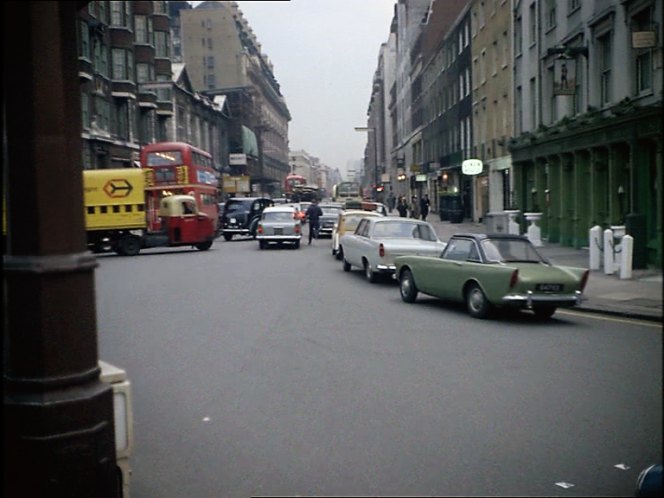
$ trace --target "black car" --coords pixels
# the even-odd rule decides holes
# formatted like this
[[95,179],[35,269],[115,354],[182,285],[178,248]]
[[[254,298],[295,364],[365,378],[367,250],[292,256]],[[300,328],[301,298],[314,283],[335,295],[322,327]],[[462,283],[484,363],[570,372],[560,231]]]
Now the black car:
[[221,218],[221,233],[226,241],[230,241],[234,235],[249,235],[254,239],[256,236],[256,231],[259,219],[265,207],[274,205],[272,199],[264,197],[240,197],[236,198],[231,198],[226,201],[223,214]]

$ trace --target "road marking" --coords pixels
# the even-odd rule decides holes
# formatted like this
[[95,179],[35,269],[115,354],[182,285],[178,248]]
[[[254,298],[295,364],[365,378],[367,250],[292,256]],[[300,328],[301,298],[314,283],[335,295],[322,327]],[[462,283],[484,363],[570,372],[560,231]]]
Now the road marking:
[[635,318],[617,318],[599,314],[593,313],[585,313],[559,310],[556,314],[562,314],[566,315],[590,318],[621,323],[638,324],[644,326],[655,328],[661,328],[664,326],[660,323],[657,323]]
[[575,486],[573,485],[575,484],[564,482],[558,482],[554,484],[565,489],[567,489]]
[[621,464],[614,465],[614,467],[623,470],[627,470],[631,468],[623,463],[619,463]]

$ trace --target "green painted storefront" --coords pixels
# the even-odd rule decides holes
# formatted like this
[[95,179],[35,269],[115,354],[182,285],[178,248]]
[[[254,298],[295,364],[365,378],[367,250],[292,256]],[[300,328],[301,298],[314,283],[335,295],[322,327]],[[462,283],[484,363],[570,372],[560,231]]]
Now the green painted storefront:
[[566,119],[549,128],[541,127],[537,133],[523,135],[512,141],[511,146],[514,180],[514,198],[521,212],[538,211],[543,213],[541,224],[542,236],[550,242],[578,248],[588,247],[589,228],[599,224],[603,229],[616,225],[626,225],[628,233],[634,237],[634,268],[650,266],[662,268],[662,107],[635,108],[626,103],[614,108],[608,117],[598,112],[590,113],[574,119]]

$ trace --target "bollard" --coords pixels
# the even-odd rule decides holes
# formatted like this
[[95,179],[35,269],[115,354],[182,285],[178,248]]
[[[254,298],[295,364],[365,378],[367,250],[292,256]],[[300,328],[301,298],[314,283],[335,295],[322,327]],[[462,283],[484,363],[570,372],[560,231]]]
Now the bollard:
[[520,235],[520,228],[519,223],[516,222],[515,219],[519,212],[518,210],[507,210],[503,212],[505,212],[507,216],[507,233],[511,234]]
[[613,241],[613,231],[609,229],[605,229],[603,233],[604,260],[604,273],[609,275],[614,273],[614,264]]
[[633,251],[634,241],[633,237],[629,235],[622,236],[621,244],[622,248],[620,255],[621,262],[620,263],[620,279],[631,279],[632,277]]
[[624,225],[611,225],[610,228],[613,233],[613,239],[612,244],[614,259],[614,272],[620,273],[622,245],[622,239],[626,233]]
[[602,239],[601,234],[601,227],[598,225],[594,225],[589,231],[589,255],[590,259],[589,264],[589,270],[599,270],[601,266]]

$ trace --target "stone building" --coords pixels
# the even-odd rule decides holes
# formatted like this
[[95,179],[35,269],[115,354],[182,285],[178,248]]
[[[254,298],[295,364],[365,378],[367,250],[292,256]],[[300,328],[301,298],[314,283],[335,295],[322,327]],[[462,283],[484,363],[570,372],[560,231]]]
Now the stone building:
[[511,178],[511,156],[508,149],[508,142],[512,135],[512,67],[511,46],[512,42],[511,27],[511,3],[505,0],[490,2],[482,0],[474,0],[471,9],[472,92],[473,120],[473,140],[472,157],[482,160],[484,170],[473,179],[474,202],[472,218],[477,221],[484,220],[488,212],[498,212],[509,208],[512,202],[510,194],[513,189]]
[[229,132],[230,153],[241,160],[234,162],[232,175],[250,175],[252,193],[271,194],[278,190],[289,170],[288,157],[288,123],[291,117],[278,83],[274,75],[273,67],[266,55],[262,53],[260,44],[235,1],[202,2],[194,8],[179,11],[179,25],[183,58],[195,90],[210,96],[226,95],[232,119]]

